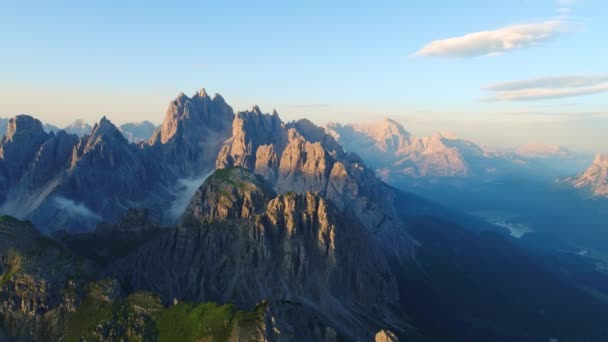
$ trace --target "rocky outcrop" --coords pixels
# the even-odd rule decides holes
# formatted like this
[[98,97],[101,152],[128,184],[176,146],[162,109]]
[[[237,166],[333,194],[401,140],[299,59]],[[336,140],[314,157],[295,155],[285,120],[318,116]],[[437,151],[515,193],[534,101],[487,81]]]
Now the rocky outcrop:
[[375,342],[398,342],[399,340],[395,334],[390,331],[386,330],[381,330],[376,334],[375,338]]
[[195,196],[183,217],[180,227],[168,232],[135,253],[115,263],[110,274],[136,289],[143,289],[160,293],[166,302],[174,298],[199,301],[233,302],[242,307],[249,307],[265,299],[296,303],[321,316],[326,325],[334,327],[347,336],[371,336],[374,327],[382,322],[403,328],[388,308],[398,297],[394,280],[381,252],[377,250],[369,232],[356,221],[343,215],[330,203],[317,194],[310,193],[298,194],[294,192],[276,196],[266,181],[243,168],[231,168],[218,171],[208,179]]
[[564,182],[568,183],[576,188],[583,189],[594,197],[608,197],[608,155],[598,153],[595,157],[593,163],[586,171],[575,177],[568,178]]

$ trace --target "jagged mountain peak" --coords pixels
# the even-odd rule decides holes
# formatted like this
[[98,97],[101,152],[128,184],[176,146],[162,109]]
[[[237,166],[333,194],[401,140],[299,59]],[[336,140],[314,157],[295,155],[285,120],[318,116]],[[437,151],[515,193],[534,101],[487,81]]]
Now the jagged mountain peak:
[[257,105],[253,105],[251,109],[251,113],[252,112],[256,114],[261,115],[263,114],[259,106]]
[[117,140],[127,142],[126,138],[122,134],[118,128],[118,127],[113,124],[110,120],[103,116],[99,122],[94,125],[87,141],[92,141],[100,138]]
[[182,224],[187,225],[194,221],[201,222],[214,222],[232,219],[250,218],[254,215],[263,212],[269,199],[276,195],[270,186],[259,176],[242,167],[232,167],[230,168],[217,170],[210,176],[206,180],[193,197],[182,218]]
[[608,154],[597,153],[592,164],[608,169]]
[[9,119],[7,127],[7,131],[6,136],[7,140],[13,140],[15,136],[20,134],[37,135],[41,136],[46,134],[43,127],[42,123],[38,120],[29,115],[21,114]]
[[209,97],[205,89],[206,88],[201,88],[193,97],[193,98],[196,97],[205,98]]
[[164,145],[176,137],[181,137],[190,133],[201,136],[201,130],[205,127],[216,129],[223,129],[229,120],[231,122],[234,116],[232,109],[220,95],[216,94],[212,99],[203,88],[191,98],[185,95],[182,91],[177,98],[171,102],[166,112],[164,120],[161,126],[153,136],[151,140],[152,144],[159,142]]
[[577,188],[586,190],[594,197],[608,197],[608,154],[597,153],[590,167],[582,173],[575,177],[568,178],[563,181]]

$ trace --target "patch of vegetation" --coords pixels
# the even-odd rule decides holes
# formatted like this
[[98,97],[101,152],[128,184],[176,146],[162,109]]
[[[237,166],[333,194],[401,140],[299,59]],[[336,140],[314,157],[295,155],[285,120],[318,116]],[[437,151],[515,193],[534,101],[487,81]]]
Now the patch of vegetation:
[[157,320],[159,335],[158,341],[198,341],[205,337],[210,337],[215,341],[226,341],[230,332],[231,323],[236,313],[232,304],[220,306],[214,303],[195,304],[185,303],[179,303],[164,310],[158,315]]
[[7,269],[0,277],[0,289],[17,274],[21,269],[23,261],[22,256],[15,250],[11,249],[8,253],[7,258]]
[[88,296],[68,320],[67,341],[128,340],[161,341],[181,341],[185,342],[206,340],[219,341],[227,341],[234,325],[238,325],[241,328],[255,327],[259,321],[260,305],[254,311],[236,311],[233,304],[219,305],[211,302],[196,304],[185,302],[181,302],[167,308],[163,307],[158,296],[148,292],[135,292],[126,298],[109,301],[103,290],[104,284],[92,284]]
[[119,305],[88,296],[79,306],[77,310],[71,316],[68,323],[67,341],[81,341],[84,337],[84,340],[89,341],[99,340],[99,338],[95,336],[95,329],[104,322],[109,321],[112,317],[114,311],[118,311]]
[[11,216],[7,215],[0,215],[0,222],[9,222],[20,223],[21,221]]

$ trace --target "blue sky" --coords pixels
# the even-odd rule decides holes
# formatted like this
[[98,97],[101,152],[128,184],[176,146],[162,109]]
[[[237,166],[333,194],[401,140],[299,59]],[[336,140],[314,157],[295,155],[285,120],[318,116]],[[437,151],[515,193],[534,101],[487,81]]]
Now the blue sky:
[[93,123],[103,114],[118,123],[147,119],[159,124],[169,101],[182,91],[190,95],[203,86],[211,93],[220,92],[237,111],[259,104],[266,112],[276,108],[286,120],[307,117],[318,123],[329,121],[366,121],[390,116],[401,121],[415,134],[422,135],[437,131],[451,131],[480,143],[499,147],[514,146],[533,141],[564,145],[580,151],[608,151],[608,87],[607,2],[596,0],[516,0],[499,2],[479,1],[380,1],[376,2],[302,1],[250,2],[229,1],[168,3],[142,2],[47,2],[20,1],[0,2],[0,117],[28,112],[47,122],[64,125],[79,117]]

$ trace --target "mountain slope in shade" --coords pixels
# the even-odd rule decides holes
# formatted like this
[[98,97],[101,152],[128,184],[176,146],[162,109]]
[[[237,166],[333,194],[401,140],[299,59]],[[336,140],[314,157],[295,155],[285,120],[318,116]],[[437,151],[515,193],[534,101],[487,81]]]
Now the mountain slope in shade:
[[591,166],[584,172],[577,176],[566,179],[565,181],[575,187],[589,192],[594,197],[608,197],[608,155],[598,153],[595,158]]
[[331,123],[326,126],[326,130],[341,144],[348,150],[357,152],[376,169],[385,179],[394,176],[427,177],[462,177],[493,172],[485,160],[493,158],[490,154],[474,143],[454,137],[448,134],[437,134],[427,137],[415,137],[405,130],[402,125],[391,119],[385,119],[380,122],[369,124],[347,124]]
[[136,142],[145,141],[149,139],[157,128],[154,124],[149,121],[143,121],[138,123],[132,122],[123,124],[119,126],[120,130],[127,139],[131,142]]
[[[12,215],[22,219],[31,219],[43,230],[49,232],[59,229],[78,230],[92,229],[97,221],[104,220],[115,221],[130,207],[147,207],[153,209],[160,221],[173,224],[176,219],[175,213],[158,209],[172,207],[174,203],[187,203],[194,190],[182,189],[183,185],[199,179],[213,169],[221,144],[230,137],[233,114],[231,109],[218,94],[212,100],[203,90],[190,98],[182,94],[170,104],[163,127],[158,129],[150,141],[137,144],[131,144],[110,121],[104,118],[93,128],[91,133],[80,138],[63,132],[47,134],[39,121],[28,116],[19,116],[9,122],[8,134],[0,143],[0,201],[0,213]],[[178,205],[174,211],[182,212],[185,208]]]

